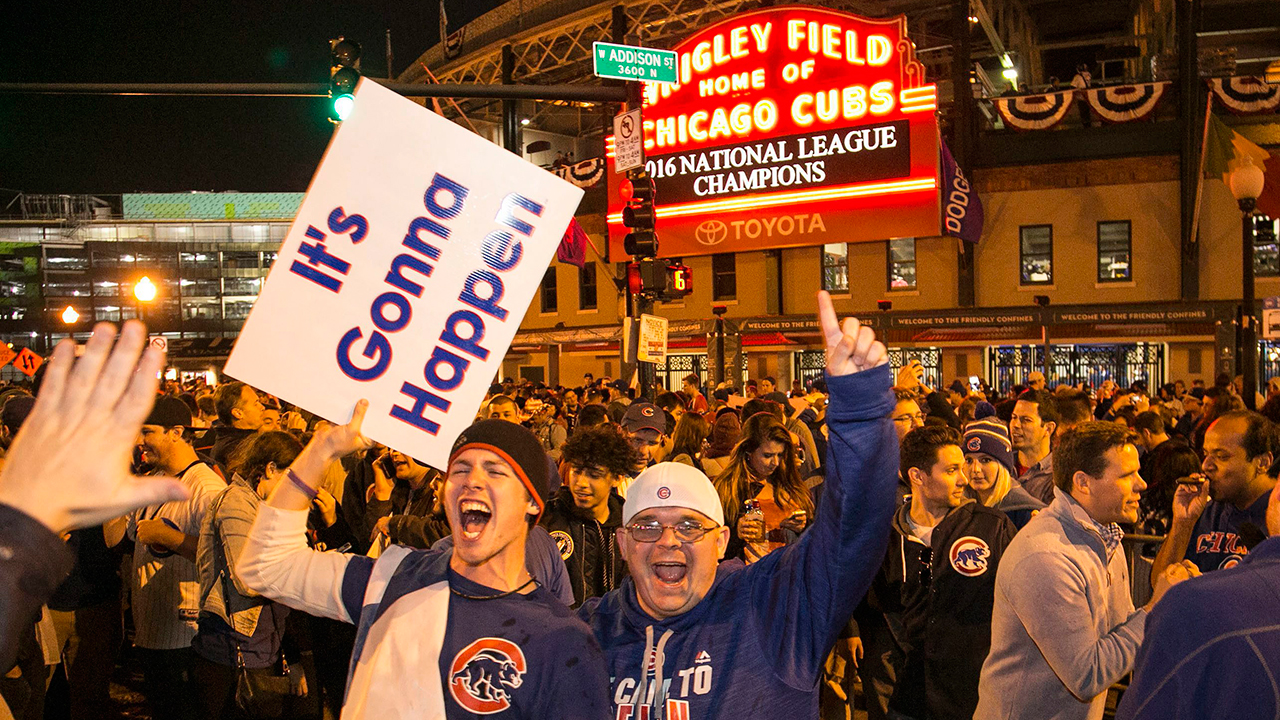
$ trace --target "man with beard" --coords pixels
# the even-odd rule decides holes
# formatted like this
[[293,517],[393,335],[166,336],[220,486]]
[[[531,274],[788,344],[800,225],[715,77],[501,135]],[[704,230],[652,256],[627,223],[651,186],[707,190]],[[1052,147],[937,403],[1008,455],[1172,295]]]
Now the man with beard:
[[633,472],[640,458],[628,441],[612,426],[583,429],[573,434],[563,448],[562,461],[569,471],[565,483],[552,498],[540,522],[555,541],[568,571],[576,607],[590,597],[599,597],[617,586],[627,571],[614,536],[622,523],[623,499],[613,490],[618,481]]
[[371,446],[360,430],[369,403],[359,401],[349,424],[319,431],[291,466],[256,518],[241,560],[241,580],[254,591],[307,613],[358,624],[357,636],[342,713],[344,718],[463,718],[500,713],[507,718],[603,718],[608,712],[607,682],[600,651],[586,627],[530,575],[525,562],[526,540],[544,507],[548,484],[547,459],[536,437],[526,429],[502,420],[481,420],[462,432],[453,445],[443,489],[444,506],[452,528],[453,550],[425,552],[392,545],[377,559],[311,551],[305,541],[306,516],[325,467],[333,460]]
[[1157,553],[1152,570],[1153,579],[1169,565],[1188,559],[1204,572],[1232,567],[1241,561],[1251,546],[1266,536],[1265,516],[1269,494],[1277,481],[1267,473],[1274,457],[1274,430],[1269,421],[1255,412],[1242,410],[1227,413],[1213,422],[1205,433],[1203,469],[1206,478],[1188,478],[1189,482],[1180,482],[1174,496],[1170,531]]
[[628,491],[617,539],[631,574],[618,589],[583,604],[578,614],[590,624],[604,649],[613,686],[614,718],[691,718],[817,717],[818,683],[828,654],[878,568],[889,533],[897,471],[896,445],[889,417],[893,402],[887,351],[854,317],[846,319],[842,330],[827,292],[818,295],[819,317],[827,348],[830,444],[822,511],[797,542],[771,553],[752,565],[720,563],[730,539],[723,506],[710,480],[698,469],[679,463],[660,463],[642,472]]

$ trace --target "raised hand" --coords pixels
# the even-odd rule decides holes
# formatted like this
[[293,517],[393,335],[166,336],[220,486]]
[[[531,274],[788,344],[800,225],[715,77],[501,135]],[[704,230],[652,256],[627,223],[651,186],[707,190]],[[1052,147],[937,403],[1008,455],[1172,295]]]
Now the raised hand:
[[372,446],[372,442],[361,433],[362,423],[368,408],[368,400],[357,401],[351,421],[341,426],[333,425],[317,430],[311,442],[320,449],[331,459],[337,459]]
[[1209,483],[1207,479],[1200,477],[1201,482],[1195,484],[1191,483],[1179,482],[1175,491],[1172,507],[1172,522],[1194,524],[1207,506],[1209,490]]
[[58,533],[99,524],[140,507],[188,498],[189,490],[174,478],[134,477],[129,471],[131,453],[142,425],[155,400],[159,372],[164,366],[164,352],[147,343],[147,330],[141,322],[128,321],[114,346],[116,328],[108,323],[97,324],[80,360],[75,360],[75,341],[61,340],[52,355],[37,402],[10,449],[0,481],[0,502],[22,511]]
[[826,343],[826,368],[829,375],[834,376],[849,375],[888,363],[888,357],[886,347],[876,339],[871,328],[863,327],[857,319],[852,317],[846,318],[842,324],[838,321],[831,298],[826,291],[819,291],[818,296],[818,314],[821,330]]

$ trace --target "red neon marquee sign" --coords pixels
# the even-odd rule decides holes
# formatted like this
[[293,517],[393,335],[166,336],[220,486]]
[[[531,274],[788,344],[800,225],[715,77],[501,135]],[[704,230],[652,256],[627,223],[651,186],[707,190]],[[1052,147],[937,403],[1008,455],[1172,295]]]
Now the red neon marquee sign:
[[[659,228],[663,256],[938,234],[936,87],[926,82],[924,66],[916,60],[904,17],[876,20],[820,8],[794,6],[763,9],[737,16],[705,28],[678,44],[678,84],[646,83],[643,126],[648,170],[657,188]],[[699,222],[801,210],[824,213],[817,223],[827,231],[799,237],[727,237],[744,243],[709,243],[695,237]],[[611,192],[609,219],[613,247],[621,254],[621,200]],[[606,139],[606,154],[612,157],[612,138]],[[850,233],[848,226],[856,220],[862,227]],[[700,233],[725,239],[726,233]]]

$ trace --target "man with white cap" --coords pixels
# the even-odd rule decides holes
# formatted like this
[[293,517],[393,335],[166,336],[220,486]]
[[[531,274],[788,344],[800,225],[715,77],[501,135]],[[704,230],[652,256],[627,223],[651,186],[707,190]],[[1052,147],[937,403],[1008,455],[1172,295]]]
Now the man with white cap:
[[642,472],[629,489],[617,538],[631,575],[620,587],[600,598],[588,600],[579,611],[605,652],[616,720],[705,720],[709,718],[818,717],[818,681],[827,654],[867,589],[885,551],[894,504],[898,462],[895,433],[888,416],[894,404],[886,349],[852,317],[839,324],[827,293],[818,295],[820,324],[827,344],[830,442],[822,512],[797,543],[775,551],[747,568],[737,563],[719,564],[729,538],[721,502],[710,480],[697,469],[682,464],[660,463]]

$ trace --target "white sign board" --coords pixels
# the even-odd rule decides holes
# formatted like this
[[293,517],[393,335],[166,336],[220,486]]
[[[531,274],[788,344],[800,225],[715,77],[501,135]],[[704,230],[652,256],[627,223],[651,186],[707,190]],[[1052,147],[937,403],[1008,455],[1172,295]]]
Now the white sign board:
[[668,339],[668,319],[663,317],[644,314],[640,315],[638,356],[638,361],[656,363],[664,363],[667,355]]
[[1262,312],[1262,338],[1269,340],[1280,339],[1280,309],[1264,309]]
[[372,81],[362,79],[355,94],[354,110],[337,130],[225,368],[227,374],[335,422],[347,422],[359,398],[371,401],[363,428],[367,437],[443,469],[453,440],[470,425],[584,192]]
[[614,119],[614,132],[615,172],[623,173],[629,170],[643,167],[644,162],[641,108],[636,108],[616,115]]

